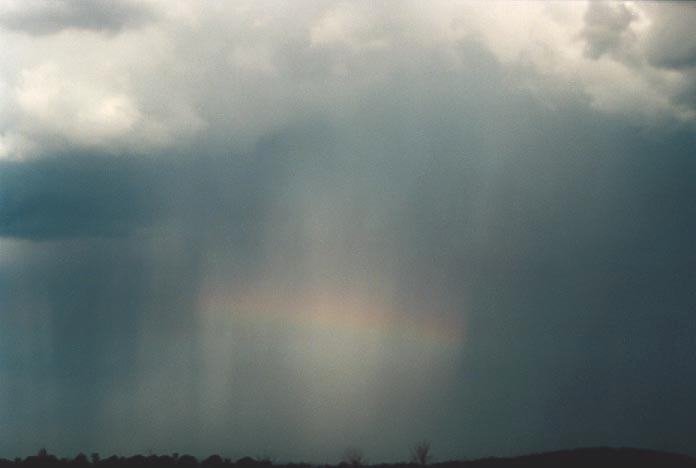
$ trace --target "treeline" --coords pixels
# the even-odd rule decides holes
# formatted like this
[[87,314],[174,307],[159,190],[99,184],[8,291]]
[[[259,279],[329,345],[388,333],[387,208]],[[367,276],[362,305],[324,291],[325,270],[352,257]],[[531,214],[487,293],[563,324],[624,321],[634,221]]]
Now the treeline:
[[433,463],[420,463],[416,460],[405,463],[368,465],[362,456],[355,458],[355,453],[351,453],[352,458],[344,459],[336,465],[320,465],[304,463],[276,464],[269,460],[259,460],[249,457],[233,460],[216,455],[200,460],[190,455],[138,455],[127,457],[111,456],[103,459],[96,453],[89,456],[81,453],[74,458],[59,458],[42,450],[37,455],[12,460],[0,459],[0,468],[38,467],[55,468],[166,468],[328,468],[355,468],[359,467],[388,468],[422,468],[426,464],[433,468],[594,468],[598,467],[627,468],[696,468],[696,459],[683,455],[648,450],[624,448],[589,448],[536,454],[510,458],[490,458],[467,461],[452,461]]
[[[213,455],[201,460],[191,455],[136,455],[128,457],[122,457],[114,455],[103,459],[99,454],[95,453],[88,456],[81,453],[74,458],[60,458],[41,450],[37,455],[24,458],[17,458],[13,460],[0,459],[0,468],[5,468],[21,466],[34,467],[57,467],[91,468],[95,467],[106,468],[131,467],[166,467],[193,468],[197,467],[214,468],[234,467],[243,468],[261,468],[273,466],[269,460],[257,460],[250,457],[246,457],[234,461],[228,458],[224,458],[218,455]],[[310,468],[309,464],[286,465],[298,468]]]

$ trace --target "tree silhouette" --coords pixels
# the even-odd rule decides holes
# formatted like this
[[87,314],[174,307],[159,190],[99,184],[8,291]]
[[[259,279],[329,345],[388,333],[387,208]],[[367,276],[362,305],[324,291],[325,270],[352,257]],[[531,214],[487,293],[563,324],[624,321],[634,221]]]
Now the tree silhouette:
[[427,465],[432,459],[432,455],[431,446],[430,441],[424,440],[415,444],[411,452],[411,462],[421,465]]
[[350,447],[345,450],[341,463],[341,464],[355,467],[356,466],[362,466],[368,463],[361,450],[355,447]]

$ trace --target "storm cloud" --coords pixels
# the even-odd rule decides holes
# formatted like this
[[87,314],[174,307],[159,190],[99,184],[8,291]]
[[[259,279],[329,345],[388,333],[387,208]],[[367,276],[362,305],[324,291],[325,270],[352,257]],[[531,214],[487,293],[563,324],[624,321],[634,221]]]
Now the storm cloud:
[[303,3],[147,3],[148,21],[135,28],[115,13],[91,13],[68,27],[49,13],[17,8],[13,17],[28,18],[25,35],[3,19],[0,34],[7,60],[0,79],[0,456],[27,455],[43,445],[56,452],[160,452],[268,456],[281,460],[336,461],[347,446],[360,446],[372,461],[404,459],[414,441],[430,438],[439,459],[509,454],[592,445],[634,446],[692,452],[696,360],[692,351],[696,282],[696,169],[693,101],[683,98],[695,84],[687,45],[677,50],[662,44],[690,38],[663,25],[672,14],[692,12],[689,4],[479,3]]

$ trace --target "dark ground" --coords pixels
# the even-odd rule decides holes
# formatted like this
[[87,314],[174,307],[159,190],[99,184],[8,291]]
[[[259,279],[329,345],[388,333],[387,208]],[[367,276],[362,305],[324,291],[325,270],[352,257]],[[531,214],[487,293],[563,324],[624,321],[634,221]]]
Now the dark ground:
[[[490,458],[466,461],[452,461],[432,463],[427,466],[438,468],[592,468],[596,467],[627,468],[696,468],[696,459],[683,455],[648,450],[625,448],[586,448],[579,449],[528,455],[510,458]],[[336,465],[315,465],[303,463],[285,464],[276,464],[247,457],[235,461],[215,455],[200,461],[191,455],[156,455],[124,457],[112,456],[103,459],[96,454],[88,456],[81,454],[73,459],[60,459],[41,450],[36,456],[12,460],[0,459],[0,468],[19,467],[101,467],[106,468],[129,467],[190,467],[223,468],[227,467],[248,468],[323,468],[361,466],[344,463]],[[421,465],[403,463],[399,464],[385,464],[363,465],[376,468],[413,468]]]

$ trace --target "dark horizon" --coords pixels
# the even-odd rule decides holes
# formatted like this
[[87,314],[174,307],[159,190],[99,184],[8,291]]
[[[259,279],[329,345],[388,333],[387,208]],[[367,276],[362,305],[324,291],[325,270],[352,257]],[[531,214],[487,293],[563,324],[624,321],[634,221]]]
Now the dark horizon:
[[0,457],[0,467],[9,466],[117,466],[121,467],[136,466],[157,466],[246,467],[250,468],[287,467],[337,467],[346,468],[369,467],[418,467],[431,466],[443,468],[468,467],[475,468],[480,466],[490,468],[514,466],[536,468],[555,467],[561,464],[566,467],[582,467],[603,466],[639,468],[690,468],[696,466],[696,459],[685,455],[644,449],[621,447],[587,447],[541,453],[524,454],[510,457],[499,457],[491,456],[478,459],[444,460],[432,460],[432,453],[426,457],[416,458],[411,453],[411,459],[397,462],[371,462],[358,452],[345,455],[337,462],[313,463],[305,461],[282,462],[265,458],[244,457],[236,459],[215,454],[198,458],[189,454],[136,454],[127,456],[91,454],[80,453],[73,457],[57,457],[45,449],[41,449],[34,455],[10,460]]

